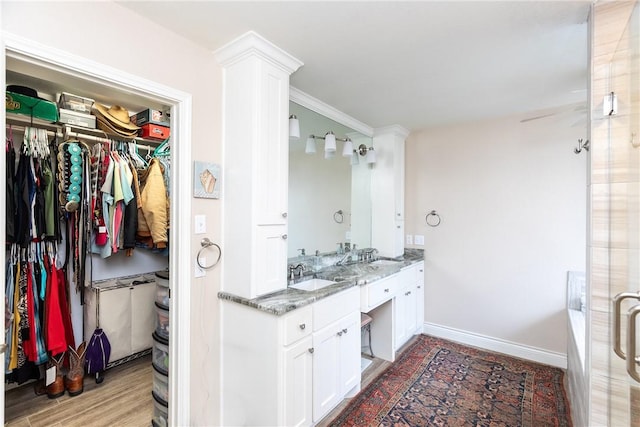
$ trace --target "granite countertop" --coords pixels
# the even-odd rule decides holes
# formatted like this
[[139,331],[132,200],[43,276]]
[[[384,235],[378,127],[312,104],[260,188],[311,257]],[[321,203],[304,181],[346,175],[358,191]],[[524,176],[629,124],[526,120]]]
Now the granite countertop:
[[314,277],[333,281],[337,283],[315,291],[304,291],[289,287],[285,290],[275,292],[251,299],[244,298],[227,292],[219,292],[217,296],[221,299],[245,305],[276,315],[281,315],[352,287],[364,285],[396,273],[406,267],[424,260],[424,251],[420,249],[405,249],[404,256],[396,258],[380,258],[383,260],[396,262],[379,264],[360,262],[342,266],[330,266],[300,280],[304,281]]

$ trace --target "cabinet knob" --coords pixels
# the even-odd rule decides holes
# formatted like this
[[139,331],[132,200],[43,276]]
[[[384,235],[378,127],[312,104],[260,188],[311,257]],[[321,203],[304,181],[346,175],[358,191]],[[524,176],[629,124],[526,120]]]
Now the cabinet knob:
[[309,353],[313,354],[314,352],[314,348],[309,348],[308,351]]
[[423,270],[421,269],[418,271],[421,273],[423,273]]
[[401,227],[402,226],[398,225],[397,228],[400,229]]
[[389,289],[387,288],[383,290],[385,291],[383,292],[388,293],[389,291]]
[[342,330],[341,332],[340,330],[337,334],[337,336],[342,336],[343,334]]
[[299,327],[302,331],[303,330],[306,328],[306,324],[302,323],[304,324],[300,324]]
[[282,212],[282,217],[285,218],[287,218],[287,214],[285,211],[283,214]]
[[417,286],[417,289],[421,289],[421,286]]
[[285,234],[281,236],[283,240],[286,240],[288,238],[287,234]]

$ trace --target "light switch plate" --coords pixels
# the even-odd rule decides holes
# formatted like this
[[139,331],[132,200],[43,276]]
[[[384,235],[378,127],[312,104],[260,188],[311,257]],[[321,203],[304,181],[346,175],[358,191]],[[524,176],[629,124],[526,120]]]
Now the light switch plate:
[[414,238],[415,245],[425,246],[424,245],[424,235],[415,235]]
[[406,235],[406,244],[408,245],[412,245],[413,243],[413,235]]
[[202,234],[206,233],[206,215],[195,215],[194,220],[195,222],[194,226],[194,230],[195,234]]

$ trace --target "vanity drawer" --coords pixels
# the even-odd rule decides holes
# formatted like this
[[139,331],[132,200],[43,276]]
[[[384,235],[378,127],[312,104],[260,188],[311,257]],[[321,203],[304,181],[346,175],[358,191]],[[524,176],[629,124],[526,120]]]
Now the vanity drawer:
[[366,285],[366,289],[363,289],[363,297],[361,303],[361,311],[367,312],[393,297],[397,287],[398,275],[396,274]]
[[314,331],[319,330],[328,325],[358,310],[360,302],[360,295],[357,287],[353,287],[334,295],[314,303],[313,318],[313,325]]
[[312,322],[313,317],[312,312],[312,305],[302,307],[287,314],[283,321],[284,325],[283,326],[284,330],[283,337],[283,345],[286,346],[310,334],[313,331]]

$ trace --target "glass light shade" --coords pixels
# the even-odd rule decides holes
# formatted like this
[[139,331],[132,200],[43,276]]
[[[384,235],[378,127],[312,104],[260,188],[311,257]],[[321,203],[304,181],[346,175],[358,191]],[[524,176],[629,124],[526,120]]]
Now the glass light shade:
[[346,140],[344,144],[342,155],[345,157],[347,157],[352,156],[353,150],[353,146],[352,141],[348,138],[346,138]]
[[325,151],[324,156],[325,159],[330,159],[334,157],[335,157],[336,153],[335,151]]
[[335,135],[330,130],[325,136],[325,144],[324,148],[325,152],[335,152],[336,150],[336,142]]
[[358,154],[356,150],[353,150],[350,163],[352,166],[360,164],[359,163],[359,158]]
[[376,154],[373,148],[374,147],[370,147],[366,155],[366,161],[368,164],[372,164],[376,163]]
[[312,135],[307,138],[305,152],[307,154],[315,154],[316,152],[315,138]]
[[295,139],[299,139],[300,135],[299,121],[295,115],[291,115],[289,118],[289,137]]

